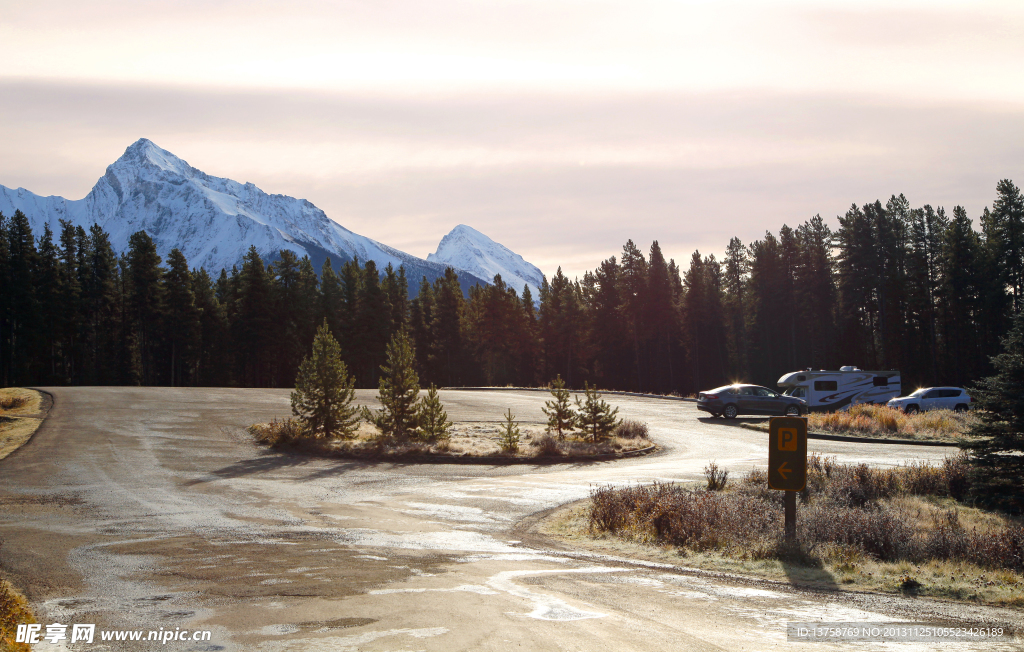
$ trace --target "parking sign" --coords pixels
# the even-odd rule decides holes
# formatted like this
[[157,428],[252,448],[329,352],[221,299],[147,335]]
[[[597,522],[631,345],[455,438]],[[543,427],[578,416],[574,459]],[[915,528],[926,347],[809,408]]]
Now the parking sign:
[[802,417],[771,417],[769,427],[769,459],[768,480],[770,489],[789,491],[802,491],[806,486],[807,430],[807,419]]

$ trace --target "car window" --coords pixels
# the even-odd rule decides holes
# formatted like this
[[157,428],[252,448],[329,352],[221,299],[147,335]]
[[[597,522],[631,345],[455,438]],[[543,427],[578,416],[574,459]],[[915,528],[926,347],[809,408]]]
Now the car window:
[[920,398],[925,394],[927,390],[923,389],[919,389],[909,395],[909,397],[916,398]]
[[764,397],[773,397],[777,395],[766,388],[759,388],[754,388],[756,395]]
[[924,394],[922,398],[927,400],[931,399],[940,398],[940,390],[933,390]]
[[942,391],[942,396],[946,398],[953,398],[961,396],[962,390],[958,389],[946,389]]
[[741,387],[737,389],[737,394],[747,396],[754,395],[754,389],[751,387]]

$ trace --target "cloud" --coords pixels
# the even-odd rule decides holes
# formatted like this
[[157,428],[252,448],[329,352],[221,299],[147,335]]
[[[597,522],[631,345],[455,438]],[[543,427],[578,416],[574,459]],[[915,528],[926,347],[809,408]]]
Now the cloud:
[[667,255],[685,263],[694,249],[720,255],[732,235],[748,242],[784,224],[797,225],[817,213],[831,219],[849,206],[904,192],[913,205],[965,205],[975,218],[994,195],[995,182],[1004,177],[1024,182],[1024,106],[1011,103],[917,101],[849,94],[746,91],[706,93],[411,93],[220,90],[184,86],[17,81],[0,79],[0,124],[6,125],[0,184],[74,198],[83,197],[107,167],[138,137],[146,137],[210,174],[254,183],[266,191],[307,198],[349,229],[424,257],[454,225],[466,222],[523,255],[550,275],[559,264],[572,276],[593,268],[631,238],[644,250],[657,238]]

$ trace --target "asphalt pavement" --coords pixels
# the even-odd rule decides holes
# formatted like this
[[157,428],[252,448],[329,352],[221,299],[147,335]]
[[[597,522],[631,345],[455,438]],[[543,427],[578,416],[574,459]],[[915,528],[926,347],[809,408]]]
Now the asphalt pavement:
[[[370,463],[280,454],[254,445],[244,427],[290,414],[287,389],[43,388],[55,397],[51,411],[31,441],[0,464],[0,569],[30,597],[41,623],[93,623],[100,630],[210,630],[210,641],[75,643],[69,649],[288,650],[690,650],[850,649],[846,646],[786,642],[787,621],[944,621],[966,619],[1021,624],[1020,612],[912,598],[796,589],[784,585],[734,580],[668,566],[583,554],[522,536],[522,524],[543,511],[587,496],[594,486],[665,480],[697,480],[709,460],[738,474],[767,462],[766,435],[720,420],[702,419],[693,403],[609,395],[624,417],[646,421],[661,451],[643,458],[554,465],[463,465]],[[523,422],[543,423],[544,393],[444,390],[440,395],[453,421],[500,422],[507,407]],[[939,460],[953,449],[811,440],[808,449],[849,461],[891,466],[909,460]],[[359,391],[357,401],[373,405],[373,391]],[[931,644],[905,644],[897,649],[936,649]],[[43,642],[37,650],[59,649]]]

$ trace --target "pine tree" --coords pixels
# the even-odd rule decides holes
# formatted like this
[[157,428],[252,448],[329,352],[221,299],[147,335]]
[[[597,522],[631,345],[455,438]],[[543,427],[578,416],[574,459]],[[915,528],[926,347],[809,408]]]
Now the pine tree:
[[591,387],[585,383],[585,401],[581,403],[578,397],[576,401],[579,425],[585,433],[589,432],[592,441],[596,443],[611,435],[620,422],[616,417],[619,408],[612,409],[608,403],[602,399],[595,387]]
[[465,310],[464,297],[457,274],[453,268],[447,266],[444,277],[434,280],[433,295],[434,299],[432,320],[430,326],[431,349],[430,360],[440,379],[448,386],[454,386],[463,382],[465,371],[463,362],[464,352],[464,337],[463,314]]
[[1013,328],[1003,341],[1004,351],[991,359],[997,373],[982,380],[972,393],[977,402],[981,423],[970,433],[980,439],[968,445],[972,467],[971,480],[971,494],[979,503],[1017,514],[1024,512],[1024,313],[1016,315]]
[[564,439],[564,433],[575,428],[577,421],[577,416],[570,404],[570,393],[560,375],[551,383],[550,391],[554,399],[545,402],[545,407],[541,409],[548,418],[547,427],[548,432],[555,432],[559,439]]
[[240,355],[238,360],[243,382],[247,386],[260,387],[270,385],[271,375],[270,370],[272,335],[275,319],[271,303],[272,299],[271,279],[260,255],[253,245],[243,257],[243,265],[238,277],[238,292],[235,304],[236,312],[232,324],[236,347]]
[[445,441],[450,439],[453,423],[448,420],[448,416],[439,398],[436,387],[431,384],[425,396],[420,399],[418,406],[418,427],[415,432],[418,438],[427,441]]
[[505,420],[499,438],[501,449],[503,453],[512,454],[517,453],[520,441],[520,429],[514,415],[509,408],[504,416]]
[[410,329],[416,353],[417,373],[425,381],[435,382],[436,376],[429,362],[429,357],[431,340],[430,333],[430,325],[432,320],[434,299],[431,286],[424,275],[421,281],[417,295],[410,303]]
[[414,432],[418,425],[418,416],[417,401],[419,390],[418,377],[414,368],[414,355],[406,331],[402,330],[397,332],[388,345],[386,351],[386,363],[380,367],[382,372],[379,378],[378,398],[382,406],[381,410],[372,411],[365,407],[362,409],[364,418],[379,428],[384,435],[402,440],[406,439]]
[[377,381],[382,362],[386,357],[387,345],[392,335],[389,331],[391,320],[391,311],[382,287],[376,265],[373,260],[368,260],[362,272],[354,322],[355,348],[353,362],[354,369],[361,382],[371,384]]
[[156,352],[159,342],[159,328],[164,306],[161,278],[164,272],[154,241],[145,231],[139,231],[132,235],[129,241],[129,252],[127,258],[127,296],[132,326],[137,340],[137,363],[132,365],[139,381],[144,385],[152,385],[156,383]]
[[316,438],[352,438],[359,422],[359,409],[352,405],[354,394],[354,382],[340,356],[340,347],[325,321],[317,331],[313,344],[311,356],[304,358],[299,367],[295,389],[291,394],[292,413],[302,422],[306,435]]
[[174,248],[168,256],[168,269],[163,278],[165,302],[165,340],[170,347],[169,356],[169,373],[171,386],[179,386],[192,377],[200,334],[199,314],[196,307],[191,274],[185,257],[179,249]]
[[744,377],[748,371],[748,339],[746,329],[746,287],[749,268],[749,262],[746,249],[739,238],[733,237],[729,242],[724,263],[723,287],[724,293],[723,302],[724,306],[728,357],[729,361],[728,375],[732,378]]
[[196,361],[195,383],[199,386],[228,386],[230,382],[230,369],[228,340],[230,335],[230,328],[225,307],[217,297],[215,284],[205,269],[192,272],[192,283],[199,320],[198,354]]

